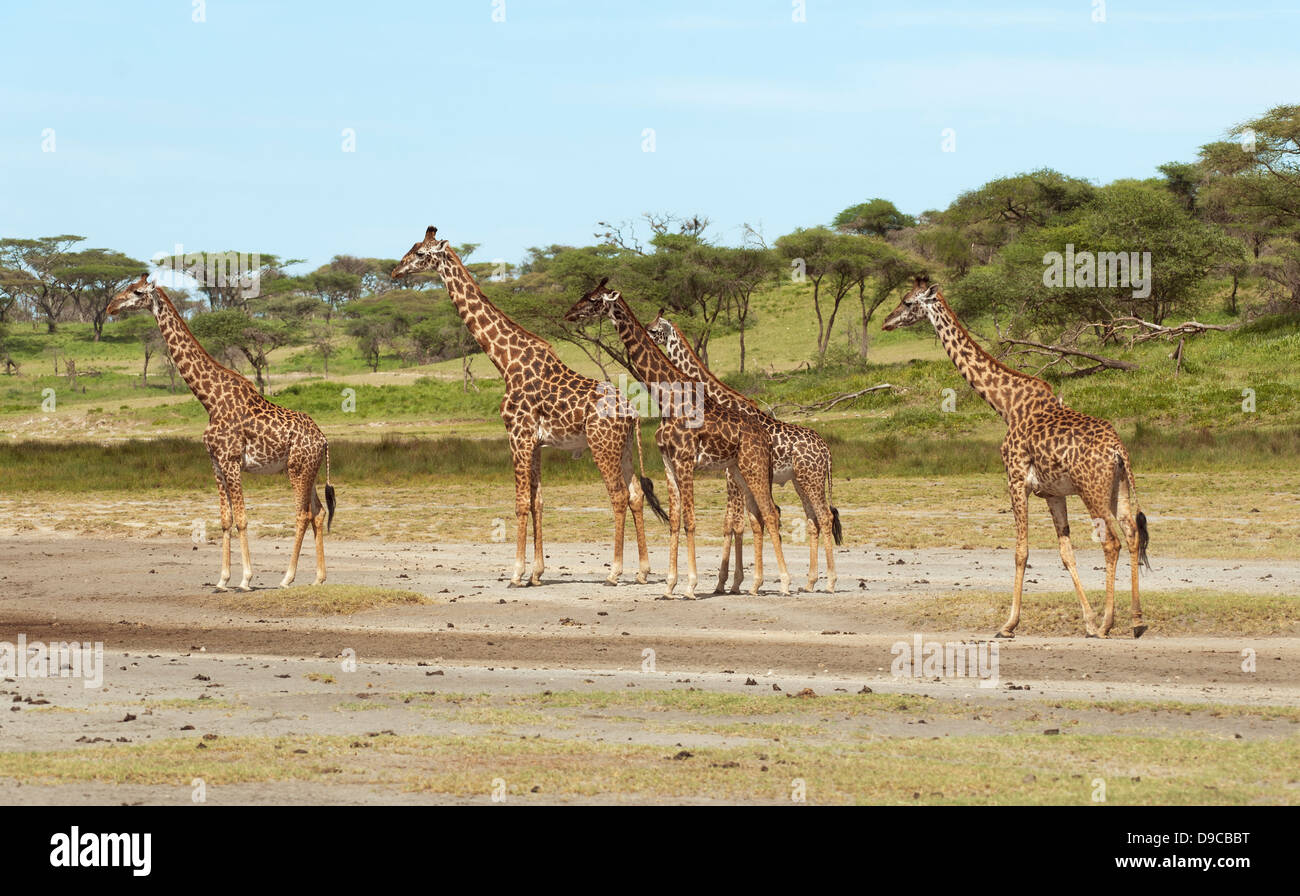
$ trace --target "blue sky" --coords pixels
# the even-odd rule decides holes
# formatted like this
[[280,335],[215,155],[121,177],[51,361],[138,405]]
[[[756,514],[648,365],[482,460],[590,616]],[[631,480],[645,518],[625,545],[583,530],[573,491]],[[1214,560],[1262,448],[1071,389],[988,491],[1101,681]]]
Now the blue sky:
[[[1158,163],[1193,158],[1199,146],[1276,104],[1300,102],[1300,58],[1293,46],[1300,13],[1267,3],[1107,2],[1104,22],[1093,22],[1095,0],[1038,4],[806,1],[806,22],[795,22],[792,0],[627,3],[504,0],[505,22],[492,21],[501,0],[276,4],[207,0],[196,23],[194,0],[109,3],[3,1],[0,29],[8,38],[0,69],[0,237],[75,233],[142,258],[173,250],[255,250],[322,263],[336,253],[398,257],[432,222],[449,240],[482,244],[474,259],[521,260],[528,245],[591,243],[597,220],[631,220],[648,211],[708,215],[713,238],[734,245],[747,221],[772,238],[797,227],[827,223],[842,207],[880,195],[913,213],[938,206],[994,177],[1045,166],[1098,181],[1153,174]],[[355,130],[355,152],[343,152],[345,128]],[[955,131],[956,151],[942,151],[946,128]],[[644,152],[646,129],[654,129],[654,152]]]

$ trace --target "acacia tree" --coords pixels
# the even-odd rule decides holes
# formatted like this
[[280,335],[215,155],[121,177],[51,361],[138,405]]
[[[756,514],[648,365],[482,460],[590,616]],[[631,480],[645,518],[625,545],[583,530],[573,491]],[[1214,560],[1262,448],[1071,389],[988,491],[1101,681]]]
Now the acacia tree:
[[892,202],[882,198],[875,198],[842,210],[832,222],[832,226],[840,232],[861,235],[869,235],[883,238],[890,233],[916,225],[916,219],[899,211]]
[[746,352],[746,331],[752,295],[761,284],[772,279],[779,270],[780,262],[774,252],[765,248],[744,247],[736,249],[725,249],[718,252],[715,261],[721,282],[721,287],[728,309],[739,325],[739,369],[742,374],[745,370]]
[[1240,125],[1228,133],[1236,139],[1202,146],[1199,162],[1203,175],[1207,216],[1246,241],[1254,258],[1251,268],[1291,304],[1300,304],[1300,105],[1277,106],[1261,117]]
[[195,315],[191,322],[191,329],[211,353],[218,356],[240,355],[252,366],[259,391],[265,395],[269,366],[268,354],[275,349],[291,342],[294,334],[284,322],[250,318],[235,308]]
[[875,313],[897,288],[909,282],[919,273],[925,270],[924,262],[912,255],[889,244],[882,239],[862,238],[860,253],[862,267],[856,285],[861,315],[861,330],[859,351],[863,360],[868,356],[869,336],[869,325]]
[[[1021,336],[1033,330],[1058,331],[1089,323],[1100,326],[1099,335],[1111,333],[1110,323],[1115,317],[1136,316],[1160,325],[1172,311],[1190,309],[1202,291],[1207,273],[1244,252],[1242,245],[1216,228],[1189,216],[1178,199],[1156,182],[1121,181],[1099,189],[1094,200],[1075,222],[1030,230],[1004,249],[993,264],[973,270],[954,290],[962,314],[992,311]],[[1102,252],[1123,255],[1128,263],[1136,252],[1141,265],[1149,252],[1150,269],[1142,272],[1145,283],[1134,283],[1136,272],[1129,268],[1129,283],[1111,277],[1098,258]],[[1063,254],[1070,245],[1075,253],[1077,276],[1048,286],[1050,253]]]
[[146,268],[145,264],[122,253],[105,249],[90,249],[65,254],[51,272],[55,280],[57,288],[65,293],[82,319],[91,322],[96,343],[101,340],[109,304],[120,289],[133,280]]
[[28,305],[33,317],[44,316],[48,333],[53,334],[71,297],[67,290],[60,286],[53,270],[63,263],[70,248],[86,238],[75,235],[61,235],[31,239],[6,238],[0,241],[0,288],[14,299],[10,302],[22,302]]
[[1085,180],[1068,176],[1051,169],[1041,169],[994,180],[976,189],[962,193],[941,215],[937,223],[956,228],[968,242],[979,263],[987,263],[997,250],[1028,230],[1045,226],[1059,216],[1080,208],[1092,200],[1096,188]]

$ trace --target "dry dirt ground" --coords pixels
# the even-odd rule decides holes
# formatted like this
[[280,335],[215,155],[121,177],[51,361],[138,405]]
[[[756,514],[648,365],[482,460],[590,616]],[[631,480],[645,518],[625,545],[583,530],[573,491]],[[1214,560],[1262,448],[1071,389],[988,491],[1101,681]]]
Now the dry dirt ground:
[[[1139,725],[1130,714],[1077,711],[1066,723],[1105,736],[1136,730],[1219,739],[1296,739],[1296,717],[1251,709],[1300,706],[1300,637],[1172,636],[1161,633],[1161,593],[1191,587],[1292,598],[1300,591],[1300,562],[1169,559],[1143,578],[1150,633],[1139,641],[1128,637],[1126,591],[1119,592],[1116,630],[1108,641],[1036,634],[1033,610],[1027,608],[1016,640],[1000,643],[996,687],[979,687],[973,679],[892,675],[893,645],[921,634],[929,641],[985,640],[992,632],[920,627],[911,613],[919,600],[968,590],[1010,590],[1010,551],[839,549],[840,592],[780,596],[770,578],[759,596],[708,594],[716,573],[716,548],[702,550],[700,600],[661,600],[663,552],[653,552],[652,584],[605,587],[607,546],[550,543],[543,587],[507,589],[513,545],[430,545],[334,540],[330,546],[330,582],[410,589],[430,597],[431,604],[373,609],[350,616],[279,616],[236,610],[231,599],[213,593],[218,549],[178,540],[41,535],[0,538],[0,640],[104,642],[106,656],[103,688],[89,689],[75,679],[6,678],[0,684],[0,756],[216,737],[470,735],[480,732],[660,745],[670,751],[746,742],[744,721],[660,729],[622,706],[562,716],[533,712],[511,715],[506,700],[529,695],[691,690],[722,694],[794,693],[911,695],[961,709],[919,720],[927,737],[1017,733],[1075,701],[1137,701],[1151,705]],[[354,780],[331,780],[326,776],[212,786],[205,797],[212,803],[482,802],[490,799],[490,777],[466,794]],[[190,778],[166,782],[5,774],[0,769],[0,803],[190,802]],[[281,576],[288,540],[261,538],[254,541],[255,584],[270,588]],[[1059,563],[1039,553],[1028,577],[1031,590],[1065,592],[1071,585]],[[871,736],[919,737],[914,714],[871,715]],[[476,716],[455,700],[433,713],[414,709],[450,695],[478,695],[499,713]],[[1080,568],[1093,596],[1100,585],[1100,551],[1081,550]],[[542,793],[533,800],[621,801],[616,795],[588,792],[579,797]],[[789,555],[796,585],[801,580],[807,555],[800,549]],[[709,792],[676,792],[671,802],[711,802]],[[1220,706],[1213,714],[1192,716],[1181,703]],[[1242,671],[1243,649],[1256,651],[1256,669]],[[311,579],[310,539],[298,581]],[[827,717],[825,735],[834,739],[837,722]]]

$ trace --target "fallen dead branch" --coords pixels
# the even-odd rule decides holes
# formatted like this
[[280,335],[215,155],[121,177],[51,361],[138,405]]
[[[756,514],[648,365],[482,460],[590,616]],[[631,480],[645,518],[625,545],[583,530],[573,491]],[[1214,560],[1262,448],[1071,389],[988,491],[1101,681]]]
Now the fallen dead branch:
[[[1067,346],[1044,343],[1000,335],[999,342],[1008,347],[1008,351],[1004,352],[1004,357],[1019,355],[1042,357],[1048,359],[1033,373],[1036,377],[1052,367],[1063,364],[1069,368],[1066,377],[1083,377],[1106,369],[1135,370],[1140,366],[1135,363],[1110,358]],[[1085,366],[1075,363],[1076,358],[1094,362],[1090,365]]]
[[786,404],[771,406],[770,410],[773,415],[778,416],[785,412],[806,414],[827,411],[839,404],[874,392],[895,389],[893,384],[884,383],[851,392],[837,394],[808,404]]

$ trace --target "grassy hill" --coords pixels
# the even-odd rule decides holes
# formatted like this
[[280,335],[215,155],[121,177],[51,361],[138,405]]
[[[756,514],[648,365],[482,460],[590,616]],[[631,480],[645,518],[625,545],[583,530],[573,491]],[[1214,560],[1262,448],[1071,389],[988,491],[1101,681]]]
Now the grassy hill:
[[[1000,420],[961,379],[927,326],[887,334],[878,329],[886,307],[872,323],[868,359],[863,362],[849,344],[849,332],[858,332],[857,308],[845,303],[826,362],[816,365],[816,325],[807,288],[788,284],[755,296],[744,375],[738,372],[739,334],[719,335],[709,344],[710,363],[726,380],[787,417],[815,426],[833,443],[838,471],[850,475],[986,472],[1000,469],[995,448],[1004,430]],[[1068,405],[1115,422],[1141,470],[1268,466],[1297,456],[1300,430],[1300,317],[1272,316],[1224,333],[1211,333],[1188,340],[1182,371],[1176,374],[1167,343],[1151,342],[1129,350],[1107,347],[1106,353],[1140,365],[1136,371],[1110,371],[1074,380],[1047,373]],[[18,376],[0,377],[0,446],[0,470],[17,461],[13,451],[26,441],[98,442],[170,436],[196,438],[206,423],[206,415],[181,382],[171,392],[159,355],[153,358],[148,386],[141,386],[142,348],[113,322],[97,344],[88,325],[67,324],[51,336],[40,326],[17,325],[11,330],[10,351],[23,368]],[[464,390],[460,360],[404,368],[396,357],[385,357],[378,372],[369,371],[351,344],[340,338],[328,381],[320,374],[320,358],[307,346],[283,347],[272,356],[270,398],[313,415],[333,439],[373,441],[396,436],[505,440],[497,413],[502,385],[487,357],[473,360],[477,389]],[[827,413],[799,414],[796,407],[883,382],[893,387],[838,404]],[[576,348],[560,342],[555,348],[566,362],[583,373],[599,377],[599,369]],[[74,358],[79,375],[74,389],[62,374],[65,358]],[[476,462],[508,466],[500,451],[490,448]],[[992,325],[976,321],[973,331],[988,346]],[[354,389],[355,410],[344,410],[343,390]],[[48,389],[54,389],[55,411],[41,410]],[[956,409],[945,413],[941,404],[950,388]],[[1207,313],[1200,320],[1227,322],[1226,316]],[[1252,389],[1255,411],[1242,408]],[[425,458],[434,464],[446,451]]]

